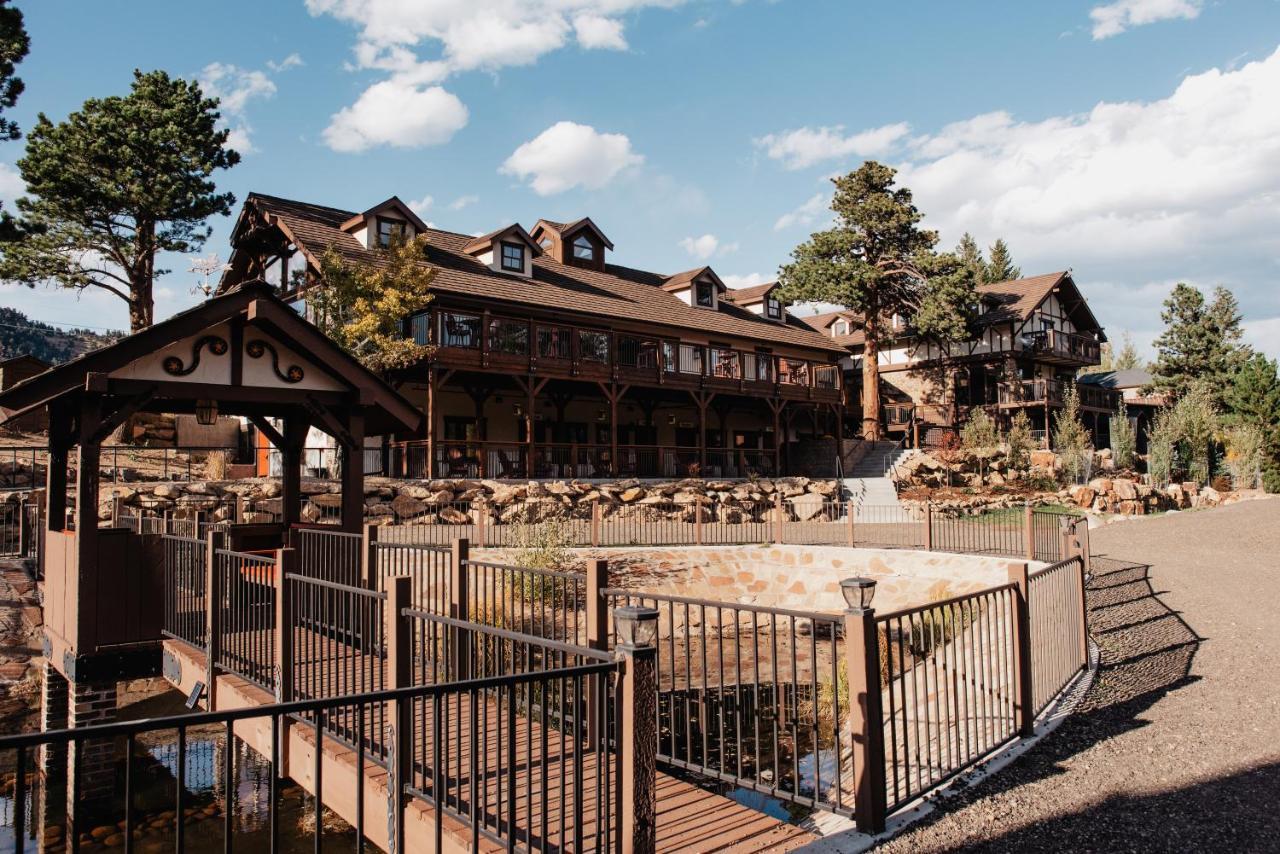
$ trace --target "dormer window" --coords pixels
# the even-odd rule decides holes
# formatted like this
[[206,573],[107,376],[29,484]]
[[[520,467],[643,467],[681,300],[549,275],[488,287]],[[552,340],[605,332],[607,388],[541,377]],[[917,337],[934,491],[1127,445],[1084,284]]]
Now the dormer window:
[[595,260],[595,248],[590,240],[584,235],[580,235],[572,243],[573,258],[590,262]]
[[525,268],[525,249],[524,245],[502,242],[501,247],[501,269],[505,271],[523,273]]
[[695,283],[695,302],[697,306],[706,307],[714,307],[714,285],[710,282],[703,281]]
[[833,336],[838,336],[847,334],[849,328],[844,320],[839,320],[834,323],[832,328]]
[[406,223],[402,220],[391,219],[377,216],[376,222],[377,246],[381,248],[388,248],[395,242],[402,242],[406,235]]
[[765,297],[765,309],[767,317],[774,319],[781,319],[782,315],[782,308],[780,302],[772,296]]

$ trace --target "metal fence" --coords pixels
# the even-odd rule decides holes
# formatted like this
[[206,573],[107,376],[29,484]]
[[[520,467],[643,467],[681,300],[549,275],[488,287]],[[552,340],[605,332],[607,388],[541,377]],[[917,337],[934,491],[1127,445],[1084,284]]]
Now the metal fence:
[[163,631],[166,636],[187,642],[201,648],[207,647],[207,605],[206,596],[207,574],[207,547],[205,541],[188,537],[166,534],[162,536],[165,597]]
[[1079,617],[1084,604],[1082,557],[1071,557],[1029,575],[1028,604],[1032,668],[1033,704],[1037,713],[1042,712],[1088,662],[1088,649],[1084,623]]
[[215,662],[219,669],[232,673],[271,692],[275,692],[275,616],[276,574],[279,568],[274,555],[215,549],[214,553],[216,589],[212,593],[215,597],[217,640]]
[[294,548],[297,552],[298,574],[350,586],[361,586],[361,566],[362,534],[316,528],[297,527],[292,530]]
[[[411,600],[416,608],[444,616],[451,614],[451,577],[452,555],[450,547],[446,546],[391,542],[378,539],[372,543],[374,571],[371,581],[374,590],[384,590],[386,579],[395,576],[409,576],[412,580]],[[387,529],[380,529],[380,535]]]
[[1010,584],[955,598],[876,616],[884,724],[886,808],[891,813],[969,767],[1017,734],[1017,588]]
[[586,576],[576,573],[469,560],[463,562],[467,594],[465,612],[470,620],[536,637],[585,645],[587,641],[585,620]]
[[843,728],[848,716],[848,691],[840,639],[842,618],[836,616],[612,588],[601,591],[610,614],[615,606],[639,605],[658,609],[657,663],[659,691],[657,731],[660,762],[805,806],[851,815],[854,807],[852,790],[842,782],[848,776],[849,732]]

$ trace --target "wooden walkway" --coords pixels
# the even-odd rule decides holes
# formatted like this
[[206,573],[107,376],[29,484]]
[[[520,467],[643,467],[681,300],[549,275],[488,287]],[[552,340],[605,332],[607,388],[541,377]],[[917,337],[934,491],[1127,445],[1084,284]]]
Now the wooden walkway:
[[[574,775],[574,763],[581,763],[582,791],[594,793],[599,757],[589,749],[576,756],[573,744],[560,733],[516,715],[515,761],[499,756],[508,740],[507,719],[493,698],[485,699],[485,709],[473,715],[466,697],[458,697],[443,716],[448,733],[442,744],[451,745],[445,759],[445,814],[441,816],[443,851],[472,850],[470,826],[449,814],[471,815],[470,742],[458,729],[475,721],[483,751],[477,759],[476,808],[486,826],[506,831],[510,779],[497,773],[498,766],[515,767],[515,824],[521,847],[566,851],[575,850],[573,838],[560,839],[561,815],[574,815],[572,787],[563,784]],[[717,794],[660,772],[657,781],[657,850],[676,852],[780,852],[793,850],[815,840],[811,834]],[[323,803],[350,824],[356,825],[356,750],[334,739],[325,738],[322,779]],[[385,769],[366,756],[363,778],[366,838],[386,849],[388,785]],[[314,742],[311,726],[291,725],[284,751],[284,773],[314,795]],[[184,693],[205,676],[205,652],[180,641],[165,640],[165,651],[180,667],[165,674]],[[407,846],[412,851],[435,851],[436,811],[431,802],[415,797],[406,813]],[[271,694],[239,677],[224,674],[217,677],[216,705],[219,710],[272,703]],[[236,734],[262,755],[270,756],[270,730],[266,720],[237,724]],[[431,795],[431,765],[437,758],[420,738],[413,785]],[[591,851],[596,815],[593,803],[581,805],[583,851]],[[421,719],[430,726],[434,709],[424,702]],[[338,649],[311,649],[325,659],[342,653]],[[477,850],[503,850],[501,846],[482,839]],[[343,686],[325,685],[325,692],[358,693]],[[307,673],[297,673],[298,688],[307,684]],[[351,685],[351,689],[372,690],[379,686]],[[360,666],[338,670],[358,674]]]

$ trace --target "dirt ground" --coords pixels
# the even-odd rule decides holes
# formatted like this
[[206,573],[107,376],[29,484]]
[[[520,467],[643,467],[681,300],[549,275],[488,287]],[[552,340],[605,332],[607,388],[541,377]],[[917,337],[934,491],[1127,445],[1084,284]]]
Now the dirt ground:
[[1103,656],[1098,677],[1077,713],[1022,759],[973,788],[941,803],[938,812],[882,848],[896,852],[968,850],[1013,851],[1280,851],[1280,814],[1274,803],[1280,791],[1280,500],[1261,500],[1200,512],[1188,512],[1112,525],[1092,532],[1093,552],[1106,556],[1096,562],[1089,596],[1092,631]]

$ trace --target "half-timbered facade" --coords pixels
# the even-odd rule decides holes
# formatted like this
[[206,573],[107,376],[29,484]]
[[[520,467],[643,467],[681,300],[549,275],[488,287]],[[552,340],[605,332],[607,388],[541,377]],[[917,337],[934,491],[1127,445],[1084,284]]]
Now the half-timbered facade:
[[[1082,368],[1098,364],[1105,335],[1068,271],[978,286],[979,303],[973,336],[960,343],[942,344],[917,338],[901,317],[889,319],[891,334],[881,343],[878,355],[882,386],[882,417],[888,433],[917,435],[933,427],[953,427],[961,423],[973,407],[985,407],[1005,427],[1018,410],[1026,410],[1034,429],[1045,439],[1052,428],[1054,412],[1062,407],[1066,390],[1074,385],[1080,397],[1083,420],[1100,447],[1108,442],[1109,417],[1117,408],[1119,395],[1101,386],[1077,383],[1076,374]],[[836,312],[804,318],[814,328],[846,347],[851,355],[845,361],[852,408],[857,409],[859,370],[853,370],[865,350],[860,316],[852,312]]]
[[233,255],[222,288],[259,275],[305,313],[308,288],[318,287],[317,260],[331,246],[351,262],[376,263],[394,240],[422,237],[423,263],[435,270],[431,308],[406,322],[404,333],[435,348],[429,359],[393,377],[401,391],[428,414],[422,435],[391,437],[389,456],[394,470],[406,475],[448,477],[737,477],[786,473],[793,459],[827,459],[834,474],[843,404],[840,345],[786,313],[768,287],[730,291],[709,266],[667,276],[615,264],[607,258],[615,244],[590,217],[567,223],[541,219],[529,230],[515,223],[478,237],[431,228],[395,197],[361,213],[250,194],[233,232]]

